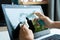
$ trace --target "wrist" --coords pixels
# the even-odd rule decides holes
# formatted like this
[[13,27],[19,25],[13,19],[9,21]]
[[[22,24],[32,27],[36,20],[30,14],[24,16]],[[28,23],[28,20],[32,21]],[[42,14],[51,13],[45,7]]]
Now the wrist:
[[47,28],[52,28],[54,25],[53,26],[54,22],[55,21],[52,21],[49,17],[45,16],[43,19],[43,20],[47,26]]
[[51,22],[50,26],[49,27],[49,28],[53,28],[54,26],[54,22]]
[[34,40],[34,37],[30,36],[32,37],[28,36],[27,36],[23,39],[30,40]]
[[21,39],[21,38],[18,40],[35,40],[33,39],[27,38],[23,38]]
[[26,38],[26,40],[34,40],[34,37],[33,39],[31,38]]

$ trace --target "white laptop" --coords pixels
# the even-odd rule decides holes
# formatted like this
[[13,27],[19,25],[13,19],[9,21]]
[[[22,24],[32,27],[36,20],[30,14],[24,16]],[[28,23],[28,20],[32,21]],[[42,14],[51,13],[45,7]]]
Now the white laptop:
[[[27,16],[30,20],[31,20],[35,17],[32,16],[30,19],[28,16],[32,14],[33,12],[38,11],[41,13],[43,13],[42,7],[40,6],[36,6],[28,5],[30,6],[20,5],[14,5],[2,4],[2,7],[6,21],[8,28],[8,30],[10,37],[11,40],[15,40],[13,36],[13,32],[17,27],[20,22],[25,22]],[[47,28],[46,30],[42,30],[34,33],[35,39],[40,38],[43,36],[44,36],[50,33],[49,29]]]

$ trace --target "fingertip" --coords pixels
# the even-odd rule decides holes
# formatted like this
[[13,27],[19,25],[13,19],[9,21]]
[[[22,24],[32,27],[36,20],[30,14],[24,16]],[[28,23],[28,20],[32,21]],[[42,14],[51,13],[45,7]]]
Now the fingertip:
[[38,17],[40,13],[41,12],[34,12],[34,15],[35,13]]
[[29,28],[25,25],[24,24],[22,28],[24,29],[28,29]]

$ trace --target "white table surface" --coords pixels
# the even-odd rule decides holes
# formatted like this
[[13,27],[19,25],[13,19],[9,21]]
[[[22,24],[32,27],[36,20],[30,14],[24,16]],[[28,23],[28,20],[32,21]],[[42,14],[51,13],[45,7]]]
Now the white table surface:
[[10,40],[8,33],[8,31],[1,31],[0,34],[0,40]]
[[[8,31],[1,31],[0,34],[0,40],[10,40],[8,33]],[[51,29],[50,32],[52,32],[48,35],[41,37],[41,38],[49,36],[55,34],[60,34],[60,29]],[[39,37],[37,40],[40,39]]]

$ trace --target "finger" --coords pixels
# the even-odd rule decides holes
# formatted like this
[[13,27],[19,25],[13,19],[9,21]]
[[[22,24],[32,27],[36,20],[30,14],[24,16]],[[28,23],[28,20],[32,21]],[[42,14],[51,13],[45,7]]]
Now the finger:
[[35,12],[35,14],[39,17],[44,16],[44,14],[39,12]]
[[24,26],[23,24],[20,28],[20,29],[21,34],[24,30]]
[[24,24],[20,24],[20,29],[23,29],[21,28],[25,25]]
[[25,32],[29,31],[28,27],[24,25],[21,27],[21,29],[24,33]]
[[36,18],[32,21],[38,21],[38,18]]
[[25,25],[24,24],[23,29],[27,29],[28,31],[28,27]]
[[23,25],[20,30],[20,33],[22,36],[26,34],[26,30],[24,26],[25,25]]

